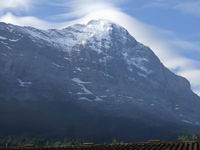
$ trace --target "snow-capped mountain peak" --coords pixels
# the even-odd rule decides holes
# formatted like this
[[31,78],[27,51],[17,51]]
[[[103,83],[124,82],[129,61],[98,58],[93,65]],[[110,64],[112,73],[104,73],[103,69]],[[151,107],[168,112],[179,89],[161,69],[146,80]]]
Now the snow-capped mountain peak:
[[109,31],[113,29],[112,27],[113,23],[107,20],[93,20],[89,22],[88,23],[86,26],[87,30],[92,30],[96,31],[103,32]]
[[40,43],[42,42],[46,42],[51,45],[55,45],[65,51],[71,51],[72,47],[76,46],[77,45],[83,45],[83,46],[89,42],[90,44],[94,42],[99,43],[95,45],[99,47],[101,46],[101,41],[104,40],[110,41],[110,33],[112,30],[112,25],[111,23],[107,21],[100,20],[98,21],[91,21],[86,25],[80,25],[78,24],[70,26],[61,30],[49,29],[51,30],[38,30],[33,28],[27,27],[24,32],[29,35],[29,37],[33,39],[35,41]]
[[32,27],[21,27],[10,25],[6,27],[8,28],[9,26],[9,31],[11,32],[15,31],[24,33],[26,35],[39,45],[43,45],[45,43],[49,45],[50,46],[55,46],[61,50],[70,52],[74,46],[83,46],[87,45],[92,48],[97,47],[95,48],[100,49],[103,47],[109,48],[110,46],[111,40],[116,36],[118,36],[118,40],[120,40],[120,42],[126,43],[127,39],[128,32],[122,27],[110,21],[106,20],[93,20],[84,25],[76,24],[60,30],[55,29],[43,30],[36,29]]
[[[157,132],[159,122],[162,126],[163,118],[168,123],[175,123],[194,125],[199,125],[200,120],[199,99],[191,90],[189,82],[184,78],[177,76],[165,67],[151,49],[138,42],[121,26],[106,20],[93,20],[86,24],[82,25],[78,24],[59,30],[55,29],[45,30],[41,30],[30,27],[22,27],[0,23],[0,100],[3,100],[0,106],[4,106],[5,102],[8,102],[5,113],[9,110],[18,110],[21,118],[21,105],[26,110],[32,107],[30,102],[36,102],[34,113],[43,101],[46,109],[46,102],[54,104],[52,108],[57,107],[59,116],[63,116],[62,120],[66,120],[65,115],[70,114],[67,123],[73,121],[70,115],[74,113],[80,115],[73,110],[80,109],[93,114],[95,119],[100,115],[104,114],[119,117],[133,119],[131,126],[135,126],[139,120],[138,126],[141,132],[141,124],[154,125]],[[16,109],[14,104],[19,102],[28,103],[27,108],[20,104],[20,108]],[[57,105],[58,101],[68,103],[65,105]],[[54,113],[51,109],[47,109],[48,114]],[[60,107],[70,112],[60,111]],[[27,121],[25,118],[25,123],[19,122],[25,125]],[[15,119],[8,119],[13,121],[16,123]],[[73,104],[71,109],[69,103]],[[41,112],[45,110],[41,107]],[[100,113],[96,115],[98,109]],[[2,116],[1,120],[6,117]],[[145,124],[143,120],[147,120]],[[12,124],[8,121],[8,125]]]

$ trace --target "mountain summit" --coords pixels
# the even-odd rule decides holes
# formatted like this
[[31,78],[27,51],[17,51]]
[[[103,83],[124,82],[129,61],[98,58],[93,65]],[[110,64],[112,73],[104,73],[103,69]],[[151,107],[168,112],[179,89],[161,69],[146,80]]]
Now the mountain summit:
[[1,112],[0,119],[0,129],[4,135],[17,135],[24,134],[33,135],[64,136],[70,138],[81,138],[89,140],[103,141],[110,140],[115,137],[122,138],[126,140],[147,138],[162,138],[167,135],[174,136],[186,130],[198,130],[200,121],[200,98],[192,92],[189,82],[184,78],[176,75],[164,66],[150,48],[138,42],[121,26],[106,20],[92,20],[87,25],[76,24],[60,30],[55,29],[45,30],[41,30],[30,27],[25,27],[15,26],[10,24],[0,23],[0,108]]

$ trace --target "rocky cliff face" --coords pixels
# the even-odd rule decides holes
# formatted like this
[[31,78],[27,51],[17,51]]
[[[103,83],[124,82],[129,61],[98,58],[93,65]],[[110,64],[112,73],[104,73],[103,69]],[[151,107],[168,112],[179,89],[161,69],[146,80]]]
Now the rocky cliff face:
[[[141,131],[138,135],[143,135],[147,137],[154,134],[148,129],[156,129],[161,133],[170,131],[174,132],[178,127],[181,131],[189,127],[198,128],[200,119],[200,98],[191,91],[190,84],[187,80],[174,74],[165,67],[151,49],[138,42],[121,26],[105,20],[94,20],[85,25],[74,25],[61,30],[52,29],[50,30],[40,30],[30,27],[21,27],[8,24],[0,23],[0,97],[2,105],[2,116],[5,122],[0,126],[14,132],[18,128],[6,126],[12,122],[13,118],[21,118],[22,122],[15,122],[16,126],[22,126],[21,132],[27,133],[32,126],[20,125],[28,120],[34,125],[38,133],[45,134],[46,132],[42,129],[47,125],[44,120],[48,120],[56,132],[51,135],[68,134],[70,129],[69,137],[78,137],[83,134],[85,138],[92,137],[103,139],[103,134],[98,137],[99,133],[110,132],[110,139],[112,136],[131,137],[129,131]],[[128,131],[119,132],[120,127]],[[38,111],[44,113],[44,116],[39,116]],[[96,129],[88,132],[89,127]],[[58,119],[59,124],[54,121]],[[105,127],[100,128],[99,124]],[[40,126],[39,121],[43,122]],[[81,125],[82,121],[85,125]],[[130,122],[129,126],[126,122]],[[87,124],[91,121],[90,125]]]

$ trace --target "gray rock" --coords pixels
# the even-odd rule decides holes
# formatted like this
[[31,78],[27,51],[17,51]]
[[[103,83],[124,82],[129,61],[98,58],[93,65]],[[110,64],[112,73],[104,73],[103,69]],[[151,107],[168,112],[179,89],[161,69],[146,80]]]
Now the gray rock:
[[[67,104],[71,102],[81,107],[85,111],[78,111],[82,113],[86,111],[90,114],[97,114],[92,117],[103,116],[108,116],[112,119],[118,117],[129,120],[133,124],[142,123],[145,129],[147,127],[161,128],[165,129],[171,125],[174,128],[168,129],[173,132],[179,128],[180,132],[190,126],[198,128],[200,120],[200,98],[192,92],[189,82],[184,78],[176,75],[164,66],[150,48],[138,42],[121,26],[105,20],[94,20],[85,25],[74,25],[61,30],[41,30],[30,27],[23,27],[15,26],[10,24],[0,23],[0,103],[8,103],[10,108],[15,109],[15,106],[10,107],[13,101],[20,104],[26,103],[28,107],[35,107],[27,103],[59,103],[63,102]],[[101,130],[108,131],[113,129],[113,133],[120,128],[109,127]],[[101,119],[95,121],[92,127],[96,128]],[[77,120],[72,123],[79,124],[83,118],[79,116],[79,120]],[[12,117],[16,118],[15,114],[11,112],[6,112]],[[133,131],[137,130],[142,125],[135,125]],[[66,121],[70,119],[60,112]],[[45,105],[37,106],[41,111]],[[70,116],[76,116],[72,110]],[[37,118],[37,113],[33,114],[29,113]],[[57,105],[58,111],[61,106]],[[59,125],[55,123],[55,128]],[[144,131],[146,137],[148,133]],[[164,126],[169,123],[169,126]]]

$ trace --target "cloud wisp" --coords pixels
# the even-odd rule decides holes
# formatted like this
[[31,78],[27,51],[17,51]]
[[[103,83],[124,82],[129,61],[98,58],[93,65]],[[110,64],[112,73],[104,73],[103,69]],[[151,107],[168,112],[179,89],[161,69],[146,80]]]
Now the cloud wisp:
[[192,1],[183,2],[178,4],[175,8],[180,10],[180,11],[194,15],[200,17],[200,8],[199,10],[200,6],[200,1],[196,0],[190,0]]
[[[20,17],[16,16],[11,13],[6,13],[4,16],[0,17],[0,22],[10,23],[15,25],[24,26],[31,26],[36,28],[45,29],[52,28],[54,27],[54,23],[52,23],[45,21],[33,16],[28,16]],[[56,25],[55,27],[57,27]]]
[[180,11],[181,12],[193,15],[199,17],[200,17],[200,9],[199,11],[200,5],[200,1],[198,0],[180,0],[182,1],[178,0],[152,0],[147,2],[141,7],[146,8],[168,8]]
[[31,5],[31,0],[1,0],[0,3],[0,9],[3,10],[11,9],[9,10],[14,9],[18,9],[18,11],[21,10],[27,10]]

